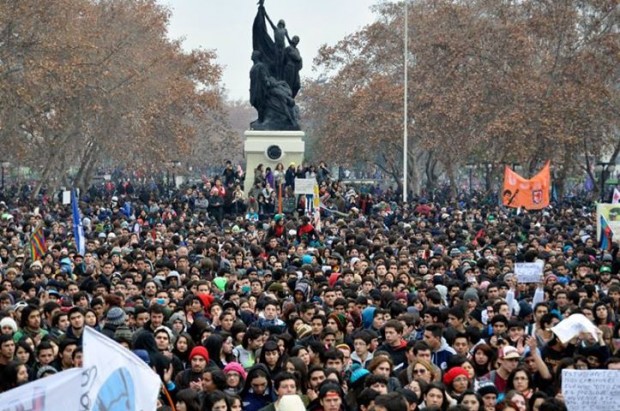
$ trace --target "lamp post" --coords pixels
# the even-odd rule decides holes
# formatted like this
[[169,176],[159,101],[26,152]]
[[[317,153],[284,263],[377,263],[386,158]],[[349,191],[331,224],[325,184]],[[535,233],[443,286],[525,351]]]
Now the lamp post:
[[615,163],[601,161],[596,164],[596,170],[600,172],[600,201],[605,203],[605,182],[609,179],[610,175],[615,169]]
[[5,187],[5,171],[10,165],[10,163],[8,162],[2,162],[1,165],[1,190],[4,191]]
[[473,185],[472,183],[473,175],[473,170],[476,166],[476,165],[472,163],[469,163],[465,165],[468,170],[469,188],[469,192],[471,195],[472,191]]
[[404,4],[405,8],[404,19],[404,93],[403,100],[404,98],[403,141],[403,191],[402,195],[403,203],[407,202],[408,183],[407,179],[408,169],[408,98],[408,78],[407,80],[408,74],[408,4],[409,0],[405,0]]

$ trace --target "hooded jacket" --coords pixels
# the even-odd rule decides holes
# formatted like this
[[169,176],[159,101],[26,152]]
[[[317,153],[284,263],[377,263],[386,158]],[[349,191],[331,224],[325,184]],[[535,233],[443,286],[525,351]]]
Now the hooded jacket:
[[376,307],[366,307],[362,312],[362,321],[363,327],[364,329],[368,329],[372,327],[373,320],[374,316],[374,312],[376,311]]
[[443,371],[447,370],[447,365],[449,360],[452,356],[456,355],[456,351],[451,347],[447,344],[446,339],[442,337],[441,341],[441,345],[437,351],[432,352],[431,357],[432,363],[439,367]]
[[[271,382],[271,375],[266,365],[262,364],[255,364],[249,371],[243,388],[240,394],[242,401],[244,411],[257,411],[275,401],[276,397]],[[267,387],[263,395],[256,394],[251,387],[251,381],[255,378],[259,371],[261,371],[266,375],[267,383]]]

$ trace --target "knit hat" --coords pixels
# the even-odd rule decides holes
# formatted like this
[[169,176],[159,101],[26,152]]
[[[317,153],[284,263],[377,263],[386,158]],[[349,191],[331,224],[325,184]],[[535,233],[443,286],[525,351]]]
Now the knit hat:
[[465,292],[463,297],[464,301],[475,300],[478,304],[479,302],[479,297],[476,289],[472,288],[468,288]]
[[302,339],[309,336],[312,332],[312,327],[309,325],[304,323],[300,323],[295,329],[295,333],[297,334],[298,339]]
[[241,364],[237,362],[229,362],[224,368],[224,373],[227,374],[230,372],[235,372],[239,374],[244,380],[247,378],[247,373]]
[[300,396],[295,394],[291,395],[285,395],[276,403],[275,408],[276,411],[295,411],[302,410],[306,409],[306,408]]
[[547,284],[547,282],[551,279],[552,279],[556,281],[558,280],[558,277],[556,276],[557,275],[552,274],[548,275],[548,276],[544,278],[544,283]]
[[37,268],[42,269],[42,263],[40,261],[36,260],[37,261],[32,262],[30,266],[31,269],[35,267],[39,267]]
[[126,325],[122,325],[118,327],[117,327],[114,334],[114,339],[118,342],[126,342],[131,343],[133,335],[133,332]]
[[10,317],[5,317],[0,320],[0,330],[5,327],[8,326],[10,326],[13,332],[13,333],[17,332],[17,325],[15,321],[15,320]]
[[[338,325],[338,329],[341,330],[346,328],[346,319],[345,315],[338,313],[331,313],[328,317],[328,319],[334,319]],[[334,330],[337,331],[339,330]]]
[[192,349],[192,350],[189,356],[189,360],[191,361],[195,356],[202,356],[208,363],[209,359],[209,355],[208,352],[205,347],[201,346],[197,346]]
[[468,378],[469,378],[469,374],[468,371],[461,367],[453,367],[444,375],[443,380],[444,384],[447,386],[451,385],[452,382],[459,376],[464,376]]
[[106,323],[118,326],[123,325],[125,322],[125,317],[126,319],[125,313],[122,308],[118,307],[114,307],[110,308],[106,316]]
[[162,330],[166,332],[168,336],[170,343],[173,344],[175,343],[176,339],[174,334],[170,328],[166,326],[162,325],[161,325],[154,330],[154,333],[157,333]]
[[350,379],[350,383],[353,385],[357,383],[359,381],[363,383],[364,378],[371,373],[370,372],[369,370],[360,366],[360,367],[354,370],[351,374]]
[[54,367],[47,365],[42,367],[37,371],[36,375],[36,379],[40,379],[41,378],[46,374],[48,373],[55,374],[58,372]]
[[474,319],[478,322],[482,324],[483,323],[482,316],[482,310],[481,310],[477,308],[470,313],[470,317]]
[[143,349],[138,349],[133,351],[133,353],[145,363],[148,365],[150,365],[150,359],[149,355],[147,351]]
[[282,284],[278,282],[274,282],[268,287],[268,291],[271,292],[276,293],[280,293],[284,292],[284,288]]
[[302,264],[311,264],[312,262],[312,258],[314,258],[310,255],[307,254],[302,257]]
[[482,382],[479,387],[477,391],[480,396],[482,397],[488,394],[493,394],[498,395],[498,391],[493,382]]

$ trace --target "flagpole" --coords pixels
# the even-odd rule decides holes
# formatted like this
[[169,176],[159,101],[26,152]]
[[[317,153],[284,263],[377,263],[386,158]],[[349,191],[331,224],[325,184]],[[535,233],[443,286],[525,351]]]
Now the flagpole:
[[281,182],[278,186],[278,214],[282,214],[282,184]]
[[407,203],[408,180],[407,182],[408,166],[408,111],[408,34],[408,4],[409,0],[405,0],[404,35],[404,122],[403,129],[404,127],[403,138],[403,203]]

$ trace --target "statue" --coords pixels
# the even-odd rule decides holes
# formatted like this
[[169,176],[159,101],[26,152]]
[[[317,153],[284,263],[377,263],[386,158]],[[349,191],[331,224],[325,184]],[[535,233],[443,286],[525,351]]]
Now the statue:
[[[297,47],[299,40],[298,36],[289,37],[284,20],[280,20],[276,26],[267,14],[264,7],[264,0],[260,0],[258,10],[253,26],[253,50],[252,57],[253,65],[250,71],[250,102],[256,109],[258,113],[258,119],[251,123],[251,128],[255,130],[299,130],[298,111],[294,100],[300,88],[300,81],[299,72],[302,67],[302,59]],[[268,23],[274,33],[273,40],[268,34]]]
[[299,72],[302,67],[302,59],[297,46],[299,42],[299,36],[294,36],[291,41],[289,46],[284,50],[284,81],[290,86],[292,93],[292,97],[295,98],[300,88],[300,79]]

